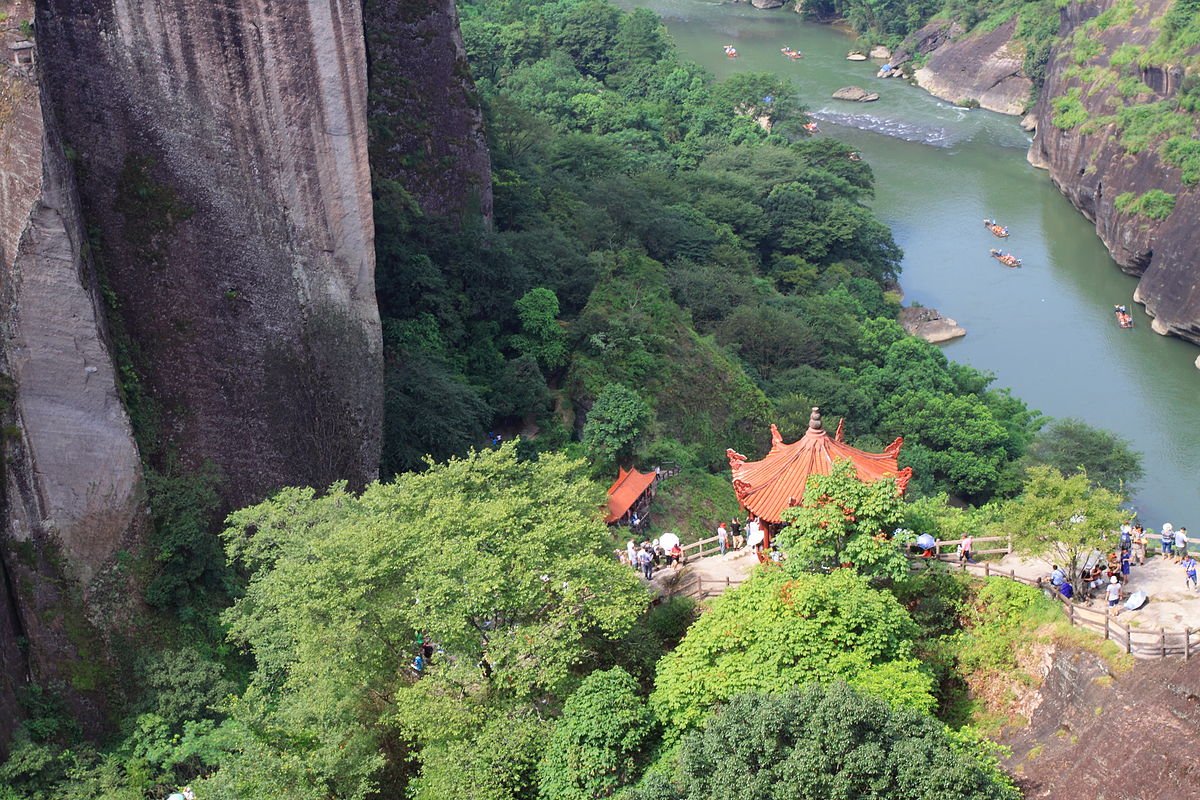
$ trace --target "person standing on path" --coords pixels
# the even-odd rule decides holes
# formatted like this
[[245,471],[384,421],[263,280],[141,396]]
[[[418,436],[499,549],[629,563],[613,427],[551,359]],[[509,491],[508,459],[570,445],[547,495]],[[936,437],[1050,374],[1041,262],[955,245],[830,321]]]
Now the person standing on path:
[[1197,563],[1194,557],[1189,555],[1183,560],[1182,565],[1186,574],[1185,588],[1197,589]]
[[1116,576],[1112,576],[1106,591],[1106,594],[1109,608],[1113,608],[1119,603],[1121,595],[1121,585]]
[[1132,559],[1133,563],[1140,566],[1145,564],[1146,548],[1148,541],[1145,535],[1144,528],[1140,525],[1136,525],[1133,530],[1132,549]]
[[723,556],[727,553],[729,541],[729,534],[723,522],[719,524],[717,531],[717,537],[720,555]]
[[1174,542],[1174,531],[1172,523],[1168,522],[1163,525],[1161,533],[1161,538],[1162,554],[1164,558],[1171,558]]
[[633,569],[638,570],[639,566],[637,548],[633,540],[629,540],[626,549],[629,563]]
[[643,547],[639,553],[639,564],[641,565],[644,576],[648,581],[653,579],[654,565],[654,558],[649,547]]
[[1174,545],[1176,561],[1179,562],[1188,557],[1188,540],[1186,527],[1181,527],[1175,532],[1174,541]]
[[960,549],[960,561],[966,563],[973,563],[972,558],[973,537],[969,534],[961,540]]

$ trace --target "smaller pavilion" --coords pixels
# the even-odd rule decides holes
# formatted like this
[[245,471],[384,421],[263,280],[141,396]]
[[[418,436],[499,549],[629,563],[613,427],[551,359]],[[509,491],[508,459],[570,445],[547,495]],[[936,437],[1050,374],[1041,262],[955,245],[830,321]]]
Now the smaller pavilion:
[[657,478],[657,473],[653,471],[644,473],[632,468],[628,470],[619,467],[618,477],[608,489],[606,524],[612,525],[622,521],[628,516],[631,510],[637,510],[653,496],[653,488]]
[[813,406],[808,427],[803,437],[793,443],[784,443],[776,425],[771,425],[772,447],[761,461],[748,462],[746,457],[732,450],[727,450],[735,493],[743,508],[773,528],[781,523],[781,511],[802,503],[808,477],[814,474],[830,474],[833,463],[838,460],[850,460],[855,466],[858,478],[866,483],[888,478],[896,478],[900,492],[904,491],[911,476],[911,467],[898,469],[898,457],[903,440],[899,437],[880,454],[868,453],[844,443],[842,422],[832,438],[824,430],[819,408]]

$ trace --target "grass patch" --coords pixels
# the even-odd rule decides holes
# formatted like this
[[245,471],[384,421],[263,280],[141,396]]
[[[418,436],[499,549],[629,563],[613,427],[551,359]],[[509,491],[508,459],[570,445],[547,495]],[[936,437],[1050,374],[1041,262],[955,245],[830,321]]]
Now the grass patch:
[[715,475],[701,470],[688,470],[661,483],[649,511],[649,530],[655,536],[667,531],[676,532],[684,544],[716,536],[716,525],[741,513],[728,476]]
[[1173,136],[1163,144],[1161,154],[1165,162],[1181,169],[1181,181],[1186,185],[1194,185],[1200,182],[1200,140],[1184,136]]
[[1153,220],[1160,221],[1166,219],[1174,210],[1176,199],[1174,195],[1158,189],[1153,189],[1137,197],[1131,192],[1122,193],[1115,200],[1115,206],[1119,212],[1127,214],[1135,214]]
[[1085,123],[1088,119],[1088,112],[1081,99],[1081,90],[1077,87],[1072,87],[1067,94],[1053,99],[1052,104],[1053,109],[1052,124],[1062,130],[1071,130]]
[[1109,61],[1110,65],[1116,68],[1121,69],[1131,64],[1134,64],[1144,52],[1144,48],[1135,44],[1125,43],[1117,47],[1110,56]]

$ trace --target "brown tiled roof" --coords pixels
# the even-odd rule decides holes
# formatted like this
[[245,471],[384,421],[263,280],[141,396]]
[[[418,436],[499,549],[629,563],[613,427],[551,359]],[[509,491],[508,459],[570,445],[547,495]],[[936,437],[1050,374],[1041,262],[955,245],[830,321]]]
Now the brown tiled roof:
[[833,463],[838,460],[850,460],[855,466],[859,480],[871,482],[885,478],[896,478],[899,489],[903,492],[911,475],[911,467],[899,470],[897,460],[903,439],[899,437],[880,454],[869,453],[850,446],[842,440],[842,427],[840,423],[837,434],[831,438],[822,426],[818,409],[814,408],[808,429],[802,438],[792,443],[784,443],[776,426],[772,425],[772,448],[761,461],[748,462],[745,456],[728,449],[735,493],[743,507],[765,521],[779,523],[781,511],[802,502],[808,477],[813,474],[829,474]]
[[654,482],[656,476],[655,472],[641,473],[635,469],[625,470],[619,467],[619,474],[617,478],[608,490],[608,512],[605,522],[610,524],[622,518],[628,511]]

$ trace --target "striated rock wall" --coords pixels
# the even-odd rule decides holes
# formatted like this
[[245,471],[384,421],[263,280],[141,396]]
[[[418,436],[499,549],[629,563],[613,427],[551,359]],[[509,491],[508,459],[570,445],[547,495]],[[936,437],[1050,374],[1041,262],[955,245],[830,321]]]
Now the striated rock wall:
[[1029,725],[1011,733],[1003,740],[1013,751],[1007,765],[1027,798],[1054,798],[1058,800],[1091,800],[1111,797],[1126,800],[1189,800],[1196,797],[1195,785],[1200,775],[1200,661],[1185,662],[1179,658],[1135,664],[1130,672],[1114,675],[1103,660],[1086,651],[1058,648],[1048,654],[1043,674],[1045,679],[1028,706]]
[[285,484],[365,483],[376,475],[380,447],[382,370],[379,323],[374,294],[373,230],[366,128],[366,62],[360,0],[38,0],[37,32],[48,100],[78,161],[79,192],[122,353],[121,373],[127,398],[137,399],[134,426],[148,458],[174,453],[190,468],[210,459],[224,473],[224,497],[232,506],[250,502]]
[[[0,373],[0,419],[3,423],[4,526],[0,531],[0,752],[20,715],[15,696],[28,679],[52,687],[71,687],[63,696],[85,729],[97,730],[103,717],[103,690],[95,676],[85,677],[76,668],[87,658],[93,671],[106,659],[99,641],[108,616],[126,595],[91,601],[122,580],[113,570],[116,552],[136,538],[135,514],[140,508],[141,463],[128,418],[120,402],[96,294],[73,177],[55,121],[45,113],[38,70],[32,65],[0,70]],[[25,40],[16,24],[33,17],[32,2],[19,2],[5,7],[11,18],[0,30],[5,55],[13,42]]]
[[[1103,120],[1124,102],[1116,85],[1093,87],[1083,83],[1078,69],[1074,69],[1069,44],[1057,48],[1048,69],[1046,83],[1035,111],[1039,123],[1029,156],[1031,163],[1047,169],[1053,182],[1090,221],[1122,269],[1141,278],[1134,297],[1154,317],[1153,326],[1158,333],[1172,333],[1200,344],[1200,225],[1200,192],[1181,183],[1179,170],[1161,160],[1157,141],[1133,155],[1120,142],[1120,131],[1115,124],[1082,124],[1066,131],[1054,125],[1054,99],[1076,89],[1090,120]],[[1099,55],[1089,61],[1088,67],[1100,70],[1110,69],[1109,58],[1120,45],[1144,46],[1154,42],[1159,30],[1150,23],[1164,13],[1171,0],[1146,0],[1129,22],[1093,33],[1102,45]],[[1116,198],[1127,191],[1140,196],[1152,189],[1161,189],[1176,196],[1175,210],[1163,221],[1117,210]],[[1140,105],[1176,96],[1183,72],[1149,66],[1141,70],[1139,77],[1151,91],[1133,100]],[[1112,5],[1111,0],[1067,5],[1062,12],[1061,37],[1065,37]]]
[[483,131],[483,121],[458,24],[454,0],[365,0],[364,8],[370,65],[371,162],[377,182],[396,181],[414,196],[423,212],[435,216],[457,216],[467,213],[481,214],[489,222],[493,213],[490,159]]
[[1011,39],[1017,23],[1014,19],[992,31],[972,34],[939,42],[939,35],[947,31],[946,23],[938,21],[913,35],[914,49],[931,54],[924,66],[913,73],[916,83],[935,96],[954,103],[975,99],[982,108],[1005,114],[1021,114],[1030,102],[1032,83],[1022,72],[1024,50]]

